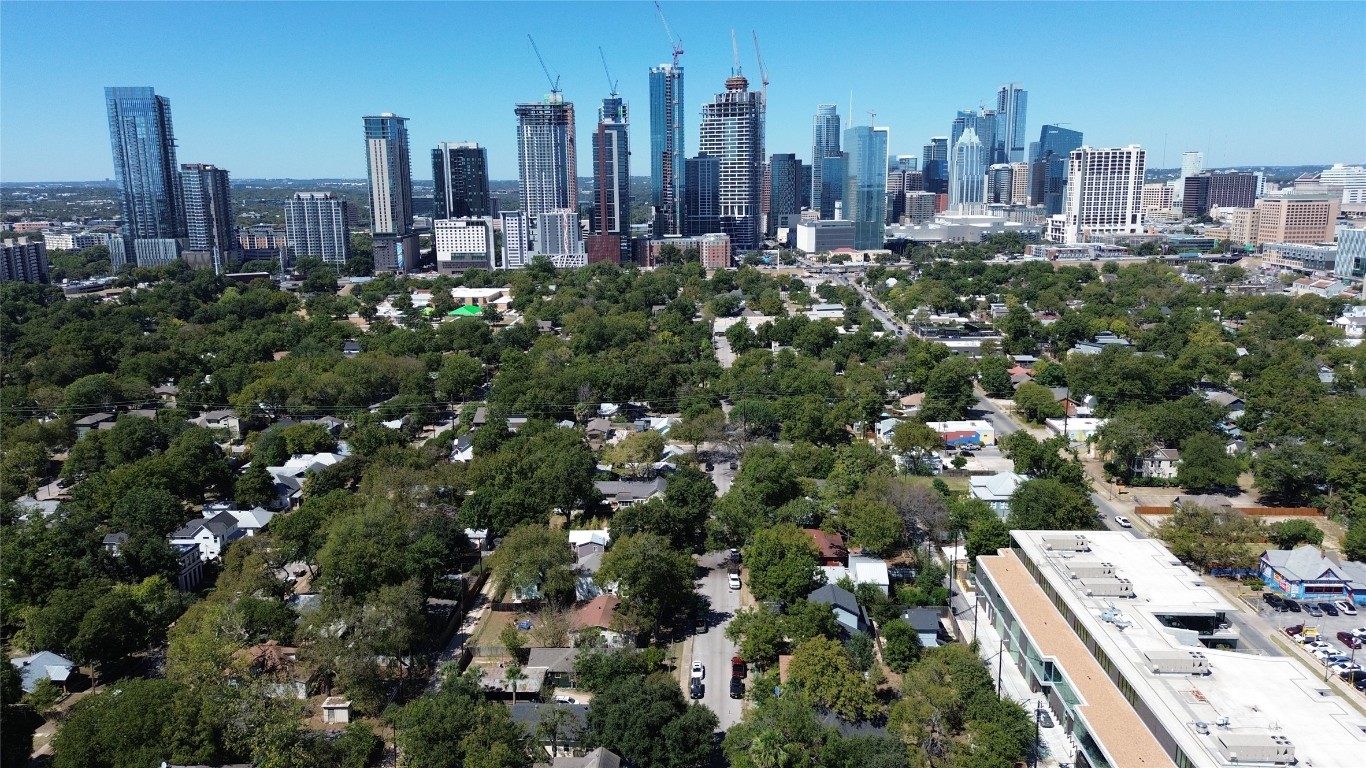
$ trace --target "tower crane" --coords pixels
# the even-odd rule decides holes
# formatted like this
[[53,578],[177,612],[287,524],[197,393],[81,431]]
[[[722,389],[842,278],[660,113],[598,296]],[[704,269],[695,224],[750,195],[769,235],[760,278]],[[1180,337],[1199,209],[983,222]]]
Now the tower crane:
[[875,124],[876,112],[870,109],[867,113],[870,117],[870,122],[869,124],[871,128]]
[[756,31],[752,30],[752,36],[756,53],[756,57],[760,71],[761,81],[761,88],[762,100],[766,106],[766,97],[767,87],[770,81],[768,71],[763,62]]
[[601,46],[599,46],[599,52],[609,84],[609,96],[615,98],[618,94],[618,81],[614,81],[611,77],[609,69]]
[[551,95],[557,95],[561,93],[559,86],[559,76],[552,78],[547,66],[532,36],[528,33],[527,37],[531,44],[546,77],[551,87]]
[[675,40],[672,34],[659,2],[655,1],[654,5],[664,27],[670,43],[672,54],[673,65],[677,67],[679,63],[679,57],[684,53],[683,42],[681,39]]
[[742,75],[742,71],[738,51],[738,46],[736,40],[735,30],[733,28],[731,31],[733,55],[733,75],[738,76]]

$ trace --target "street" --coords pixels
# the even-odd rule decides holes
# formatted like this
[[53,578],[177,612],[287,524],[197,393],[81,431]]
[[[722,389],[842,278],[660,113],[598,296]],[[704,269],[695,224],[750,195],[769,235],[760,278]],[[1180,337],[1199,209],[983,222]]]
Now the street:
[[706,575],[699,583],[699,592],[710,600],[711,608],[707,632],[693,636],[692,657],[686,662],[701,661],[706,669],[704,698],[700,700],[718,716],[720,730],[724,731],[742,719],[742,701],[729,697],[730,662],[737,649],[725,636],[725,629],[740,604],[740,592],[728,589],[726,572],[727,552],[710,552],[698,558],[699,566],[709,569]]

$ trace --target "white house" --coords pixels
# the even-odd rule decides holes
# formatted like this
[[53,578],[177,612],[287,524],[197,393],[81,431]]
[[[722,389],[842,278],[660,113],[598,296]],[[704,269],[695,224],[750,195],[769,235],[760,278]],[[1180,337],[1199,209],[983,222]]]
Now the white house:
[[981,476],[974,476],[969,479],[969,492],[971,497],[985,501],[999,517],[1004,518],[1008,511],[1008,503],[1010,498],[1019,486],[1027,480],[1025,476],[1012,472],[1002,472],[991,475]]
[[238,527],[236,518],[226,512],[222,512],[211,518],[193,521],[172,533],[169,538],[170,544],[174,547],[185,545],[193,545],[198,546],[201,560],[206,561],[219,558],[227,544],[242,537],[245,533]]
[[1070,442],[1088,442],[1095,434],[1099,427],[1105,423],[1105,419],[1082,417],[1072,417],[1065,419],[1048,419],[1044,421],[1048,429],[1056,435],[1066,435]]
[[1136,476],[1153,479],[1176,479],[1180,457],[1180,453],[1178,449],[1160,448],[1152,448],[1132,460],[1131,469]]

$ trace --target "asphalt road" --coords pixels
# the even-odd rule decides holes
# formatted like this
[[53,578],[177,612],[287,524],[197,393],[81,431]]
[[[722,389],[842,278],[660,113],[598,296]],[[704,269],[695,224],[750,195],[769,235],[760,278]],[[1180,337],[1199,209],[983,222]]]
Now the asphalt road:
[[741,720],[743,701],[729,698],[730,660],[736,653],[736,648],[725,636],[725,630],[740,605],[740,592],[728,589],[725,565],[727,554],[723,552],[710,552],[698,558],[699,565],[708,570],[705,577],[698,582],[698,591],[712,602],[707,632],[693,636],[692,657],[686,662],[701,661],[705,667],[703,703],[718,716],[720,730],[724,731]]

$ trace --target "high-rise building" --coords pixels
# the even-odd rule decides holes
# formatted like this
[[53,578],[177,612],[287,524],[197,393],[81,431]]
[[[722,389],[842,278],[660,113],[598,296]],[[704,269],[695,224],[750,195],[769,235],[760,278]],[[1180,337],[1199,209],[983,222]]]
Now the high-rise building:
[[848,155],[842,151],[822,157],[822,187],[819,211],[819,218],[823,220],[833,220],[842,218],[841,210],[845,187],[844,182]]
[[571,268],[587,265],[587,255],[583,245],[582,229],[577,211],[569,209],[538,213],[536,254],[549,256],[553,264],[558,268]]
[[343,265],[350,256],[350,228],[353,218],[350,203],[329,192],[301,192],[294,194],[292,199],[285,203],[286,242],[291,256],[296,259],[306,256],[315,256],[332,265]]
[[1340,187],[1342,191],[1341,203],[1345,205],[1361,205],[1366,204],[1366,167],[1360,166],[1351,166],[1338,163],[1319,173],[1319,182],[1325,186],[1334,187]]
[[985,168],[983,164],[982,144],[973,126],[967,126],[955,142],[950,160],[950,177],[949,204],[951,208],[959,209],[965,206],[984,203],[985,199]]
[[898,170],[906,172],[911,172],[919,170],[918,162],[918,158],[912,155],[897,155],[889,164],[889,170]]
[[485,217],[493,215],[489,185],[486,149],[470,142],[452,143],[442,142],[431,153],[434,184],[433,209],[431,214],[434,219]]
[[603,100],[596,129],[592,141],[594,192],[592,228],[594,233],[600,236],[615,236],[620,254],[616,260],[619,264],[628,253],[631,219],[629,125],[628,109],[620,97],[613,95]]
[[493,221],[490,217],[436,219],[433,223],[433,247],[439,274],[458,274],[470,269],[495,269],[495,241]]
[[412,182],[406,118],[389,113],[363,118],[367,151],[371,210],[371,231],[374,236],[401,236],[410,233],[412,224]]
[[985,198],[987,203],[996,204],[1011,204],[1013,192],[1013,169],[1010,164],[998,163],[988,167]]
[[5,239],[0,254],[0,282],[49,283],[49,266],[45,241],[24,236],[16,239]]
[[[156,95],[152,87],[106,87],[105,92],[114,167],[123,219],[122,232],[127,258],[136,258],[135,241],[140,240],[172,240],[185,236],[183,204],[177,171],[176,146],[168,98]],[[176,245],[169,243],[161,243],[143,250],[176,251]]]
[[1064,236],[1067,243],[1087,242],[1090,236],[1105,235],[1139,234],[1143,231],[1142,190],[1145,173],[1145,151],[1136,144],[1121,148],[1099,148],[1083,147],[1071,152],[1064,213]]
[[[823,158],[837,156],[841,153],[840,140],[840,122],[836,106],[832,104],[818,105],[813,121],[812,177],[809,209],[823,211],[833,210],[833,206],[823,202],[822,195],[825,189]],[[820,218],[832,218],[822,213]]]
[[1303,193],[1286,193],[1256,201],[1257,219],[1257,244],[1270,243],[1290,243],[1313,244],[1333,241],[1334,228],[1340,208],[1340,198],[1330,193],[1307,192]]
[[933,220],[936,212],[936,203],[938,194],[926,191],[915,191],[904,193],[904,204],[905,212],[902,218],[904,223],[913,225],[927,223]]
[[654,232],[655,236],[678,235],[682,231],[683,179],[682,175],[685,156],[684,130],[684,68],[676,64],[663,64],[650,68],[650,117],[651,203],[654,209]]
[[685,161],[684,226],[684,235],[689,237],[720,232],[720,159],[703,154]]
[[1173,206],[1174,195],[1173,197],[1174,187],[1164,183],[1149,183],[1143,185],[1142,194],[1142,204],[1145,212],[1162,211],[1169,211]]
[[1256,174],[1249,172],[1204,172],[1185,177],[1183,186],[1182,217],[1195,218],[1207,215],[1212,207],[1250,207],[1255,204],[1258,180]]
[[562,94],[552,92],[545,101],[517,104],[515,108],[518,124],[519,187],[521,206],[533,228],[533,242],[539,245],[536,235],[540,214],[577,208],[577,164],[575,138],[575,120],[573,103],[564,101]]
[[801,210],[810,210],[812,207],[812,193],[813,165],[804,162],[801,167],[801,197],[800,206]]
[[1181,174],[1183,179],[1203,172],[1203,153],[1196,151],[1189,152],[1184,152],[1182,157]]
[[1054,125],[1043,125],[1038,144],[1039,158],[1034,162],[1031,177],[1031,202],[1035,205],[1042,205],[1046,216],[1059,215],[1063,212],[1071,152],[1081,147],[1083,142],[1083,133]]
[[756,249],[760,243],[760,205],[765,139],[763,132],[763,102],[760,92],[749,90],[749,80],[737,73],[726,80],[726,91],[716,95],[713,102],[703,105],[699,153],[717,157],[720,163],[720,205],[721,231],[729,235],[733,247],[745,251]]
[[1030,190],[1030,164],[1026,162],[1011,162],[1012,182],[1011,202],[1015,205],[1028,205]]
[[844,130],[843,146],[848,158],[845,171],[845,190],[843,202],[843,217],[855,224],[855,249],[865,250],[882,248],[885,242],[887,177],[889,129],[870,126],[855,126]]
[[770,157],[769,166],[770,190],[766,215],[766,231],[769,236],[775,235],[779,227],[784,225],[784,219],[800,216],[801,198],[802,165],[795,154],[775,154]]
[[1014,163],[1025,161],[1027,92],[1016,83],[1008,83],[999,88],[997,102],[997,112],[1001,119],[1001,129],[998,133],[997,142],[1004,149],[1005,159],[996,161]]
[[1226,219],[1229,232],[1230,241],[1240,246],[1255,245],[1257,241],[1259,217],[1257,208],[1236,208],[1228,210]]
[[194,261],[202,259],[214,269],[216,274],[222,274],[240,261],[240,253],[234,233],[236,222],[231,196],[228,171],[206,164],[185,164],[181,166],[180,179],[187,229],[187,259]]
[[522,269],[530,264],[530,229],[525,212],[519,211],[504,211],[499,214],[503,239],[501,268],[506,269]]
[[922,191],[924,187],[922,172],[914,170],[906,170],[899,168],[893,168],[887,174],[887,224],[897,224],[905,214],[906,192]]
[[929,144],[924,145],[922,153],[922,169],[925,191],[941,194],[948,193],[948,175],[949,141],[948,137],[932,137]]

